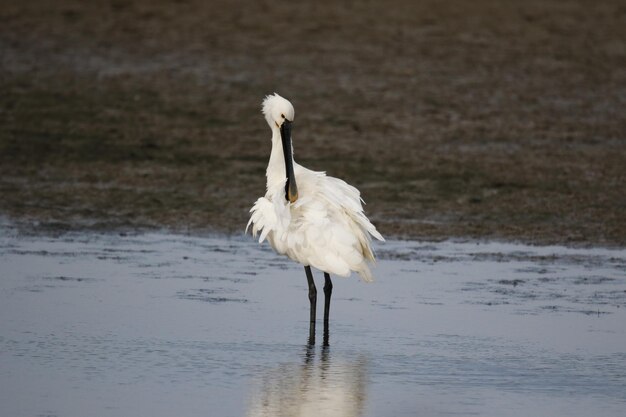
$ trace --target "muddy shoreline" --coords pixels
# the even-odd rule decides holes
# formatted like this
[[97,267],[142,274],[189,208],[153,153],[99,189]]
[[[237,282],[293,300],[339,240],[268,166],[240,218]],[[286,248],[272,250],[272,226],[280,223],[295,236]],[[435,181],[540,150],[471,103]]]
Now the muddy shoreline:
[[2,4],[0,12],[0,213],[25,230],[58,233],[80,230],[162,230],[197,234],[242,232],[250,206],[264,191],[264,172],[269,154],[269,132],[258,110],[264,94],[276,91],[291,99],[297,109],[294,136],[295,157],[301,164],[347,180],[362,191],[368,214],[386,237],[422,239],[466,238],[511,240],[540,244],[626,246],[626,122],[623,112],[626,90],[626,10],[616,2],[499,2],[415,2],[278,4],[250,2],[150,1],[98,1],[87,4],[65,1]]

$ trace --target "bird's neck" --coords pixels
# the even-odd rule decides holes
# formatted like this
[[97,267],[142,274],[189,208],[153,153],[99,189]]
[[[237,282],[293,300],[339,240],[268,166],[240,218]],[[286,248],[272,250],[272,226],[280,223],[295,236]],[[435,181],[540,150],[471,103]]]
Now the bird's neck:
[[267,188],[268,194],[274,194],[276,191],[284,186],[286,179],[286,171],[281,138],[280,132],[278,128],[274,127],[272,129],[272,148],[269,161],[266,172],[267,182]]

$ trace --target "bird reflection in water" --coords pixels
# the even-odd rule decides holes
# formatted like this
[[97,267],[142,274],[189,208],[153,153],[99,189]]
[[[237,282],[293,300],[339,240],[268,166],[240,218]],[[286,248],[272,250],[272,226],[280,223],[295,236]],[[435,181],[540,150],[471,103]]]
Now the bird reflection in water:
[[302,356],[302,362],[283,364],[264,373],[258,380],[251,399],[247,416],[252,417],[309,417],[328,416],[355,417],[363,415],[366,396],[367,364],[365,357],[359,357],[348,360],[332,357],[330,349],[326,342],[319,350],[310,339]]

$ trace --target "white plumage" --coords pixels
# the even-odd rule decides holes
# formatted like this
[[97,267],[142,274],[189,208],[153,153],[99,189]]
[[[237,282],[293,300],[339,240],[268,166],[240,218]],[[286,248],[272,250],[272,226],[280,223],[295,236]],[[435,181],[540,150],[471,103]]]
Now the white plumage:
[[293,202],[286,195],[286,186],[289,171],[286,167],[286,158],[291,159],[291,151],[287,157],[283,150],[284,138],[281,138],[281,124],[293,122],[294,110],[290,102],[275,93],[266,97],[263,103],[263,113],[272,130],[272,149],[267,170],[267,191],[264,197],[258,199],[250,211],[251,215],[246,232],[251,224],[254,237],[260,232],[259,243],[267,239],[276,252],[304,265],[314,267],[327,273],[347,277],[353,271],[357,272],[365,282],[373,280],[369,265],[375,261],[371,245],[371,236],[384,242],[384,239],[364,214],[360,192],[354,187],[339,179],[327,176],[324,172],[315,172],[293,162],[294,183],[298,185]]

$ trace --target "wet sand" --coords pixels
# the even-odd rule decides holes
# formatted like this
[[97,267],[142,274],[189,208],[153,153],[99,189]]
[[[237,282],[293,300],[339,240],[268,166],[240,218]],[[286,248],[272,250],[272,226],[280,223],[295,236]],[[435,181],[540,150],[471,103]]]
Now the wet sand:
[[22,235],[12,226],[4,223],[0,237],[0,414],[10,416],[210,416],[291,416],[295,415],[360,416],[470,415],[493,416],[622,416],[626,405],[626,251],[594,248],[576,249],[554,246],[540,247],[501,243],[392,241],[378,247],[379,261],[374,284],[363,284],[355,278],[335,280],[329,348],[321,346],[321,333],[315,346],[308,346],[308,298],[303,268],[242,237],[196,237],[172,234],[145,234],[135,235],[70,233],[59,237]]
[[34,1],[1,3],[0,18],[0,212],[26,227],[42,231],[166,229],[179,232],[242,231],[250,204],[264,192],[264,171],[269,153],[269,131],[259,113],[260,99],[274,90],[292,99],[296,109],[294,144],[298,162],[346,179],[363,191],[368,213],[386,236],[438,239],[453,237],[497,238],[537,243],[624,245],[626,233],[626,152],[624,102],[626,91],[625,9],[620,2],[556,1],[425,1],[284,3],[229,1]]

